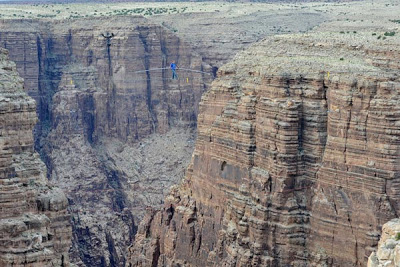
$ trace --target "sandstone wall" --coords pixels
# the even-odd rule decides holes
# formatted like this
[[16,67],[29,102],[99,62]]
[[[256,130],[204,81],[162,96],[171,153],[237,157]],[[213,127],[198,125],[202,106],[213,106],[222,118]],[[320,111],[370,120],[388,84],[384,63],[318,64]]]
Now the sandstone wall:
[[270,38],[253,46],[220,69],[218,78],[202,99],[198,121],[198,137],[187,175],[182,184],[172,189],[162,211],[150,211],[139,228],[135,243],[131,248],[130,266],[281,266],[365,266],[372,250],[376,249],[382,224],[398,215],[399,167],[399,97],[400,81],[398,75],[400,54],[398,37],[382,42],[368,31],[358,33],[356,37],[322,29],[313,33]]
[[36,107],[35,101],[23,91],[23,81],[17,73],[15,63],[8,60],[8,51],[0,47],[0,266],[69,266],[69,257],[68,253],[71,243],[71,235],[70,216],[67,211],[68,200],[61,190],[48,184],[46,176],[46,167],[34,150],[33,128],[37,122]]

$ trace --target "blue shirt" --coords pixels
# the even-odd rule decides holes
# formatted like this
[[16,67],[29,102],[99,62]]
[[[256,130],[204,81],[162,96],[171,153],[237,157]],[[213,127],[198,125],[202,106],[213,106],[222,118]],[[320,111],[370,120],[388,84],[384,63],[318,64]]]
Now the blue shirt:
[[177,67],[175,63],[171,63],[170,67],[172,70],[176,70]]

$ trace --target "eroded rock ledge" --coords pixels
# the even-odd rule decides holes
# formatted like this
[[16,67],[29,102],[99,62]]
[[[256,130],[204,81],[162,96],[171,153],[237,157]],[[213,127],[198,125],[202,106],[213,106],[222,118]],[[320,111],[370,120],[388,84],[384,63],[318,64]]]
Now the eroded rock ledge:
[[371,253],[371,254],[368,260],[368,267],[394,267],[400,265],[400,219],[396,218],[383,225],[382,231],[382,235],[378,245],[378,251]]
[[213,82],[212,87],[202,98],[198,120],[198,137],[190,166],[182,184],[173,188],[162,211],[150,211],[139,228],[135,243],[131,248],[130,266],[365,266],[369,255],[377,246],[382,224],[399,215],[399,153],[400,113],[399,98],[400,80],[398,75],[400,54],[398,36],[382,42],[368,31],[350,35],[324,31],[323,26],[320,31],[304,35],[289,35],[266,39],[237,56],[234,61],[221,68],[218,79]]
[[70,217],[66,209],[68,204],[67,199],[61,190],[48,185],[45,166],[33,148],[34,141],[32,132],[37,120],[35,101],[26,94],[23,89],[23,81],[16,72],[16,65],[8,60],[8,54],[7,50],[0,48],[0,266],[69,266],[69,260],[68,252],[71,242],[71,228],[69,222]]

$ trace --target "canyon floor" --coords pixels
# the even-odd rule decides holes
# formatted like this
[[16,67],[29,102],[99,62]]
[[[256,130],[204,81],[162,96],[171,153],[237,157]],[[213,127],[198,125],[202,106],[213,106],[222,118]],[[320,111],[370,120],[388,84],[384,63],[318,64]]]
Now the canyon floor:
[[[134,241],[138,225],[148,210],[161,208],[171,186],[181,182],[191,161],[197,135],[196,120],[201,95],[210,89],[211,81],[221,67],[234,59],[236,55],[268,37],[275,35],[289,35],[301,41],[308,32],[313,34],[311,46],[331,45],[335,39],[354,44],[355,48],[372,43],[384,51],[399,39],[399,3],[395,1],[358,1],[334,3],[233,3],[215,2],[193,3],[121,3],[0,5],[0,46],[10,50],[10,58],[17,63],[16,68],[25,80],[25,89],[38,103],[39,123],[35,130],[35,144],[47,166],[49,181],[64,191],[69,201],[69,210],[72,215],[73,244],[70,253],[71,261],[79,266],[123,266],[128,259],[127,247]],[[303,70],[301,66],[291,67],[291,62],[301,61],[307,53],[300,54],[278,41],[279,48],[272,41],[262,49],[280,50],[281,56],[277,54],[268,60],[284,67],[274,74],[283,76]],[[332,48],[320,53],[320,65],[334,63],[336,72],[346,72],[349,68],[369,72],[358,58],[349,58],[340,49]],[[176,83],[169,81],[169,73],[136,73],[146,69],[168,67],[170,60],[177,60],[179,65],[207,72],[208,76],[183,73],[184,78],[190,77],[190,83],[183,79]],[[109,32],[117,34],[108,48],[101,35]],[[246,79],[250,73],[237,72],[237,79]],[[252,49],[248,58],[261,53],[256,49]]]

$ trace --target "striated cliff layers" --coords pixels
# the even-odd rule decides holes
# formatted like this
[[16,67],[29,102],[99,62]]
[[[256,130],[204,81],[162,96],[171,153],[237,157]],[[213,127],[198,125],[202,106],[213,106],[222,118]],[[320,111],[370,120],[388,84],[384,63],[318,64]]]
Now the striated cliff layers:
[[17,73],[15,63],[9,61],[7,50],[0,48],[0,266],[69,266],[69,258],[68,253],[71,243],[71,234],[70,217],[67,211],[67,199],[61,190],[49,185],[46,176],[46,167],[34,150],[34,140],[32,131],[37,121],[35,101],[26,94],[23,89],[23,81]]
[[310,34],[280,36],[267,39],[238,54],[232,62],[222,67],[210,90],[202,96],[198,121],[198,135],[191,163],[183,183],[171,190],[162,211],[149,211],[139,228],[134,245],[130,249],[129,266],[365,266],[369,255],[377,246],[382,225],[399,213],[399,153],[400,113],[399,102],[400,78],[398,74],[400,67],[399,36],[382,40],[372,33],[381,29],[363,29],[348,35],[338,32],[333,22]]
[[[171,71],[157,68],[168,68],[171,61],[176,61],[180,67],[199,71],[208,69],[199,57],[177,37],[163,27],[151,24],[143,17],[113,17],[109,18],[52,21],[48,20],[3,20],[0,24],[0,45],[10,50],[10,57],[15,60],[18,70],[25,79],[25,85],[30,95],[39,101],[39,113],[41,121],[49,120],[53,95],[64,88],[60,84],[64,75],[68,85],[82,89],[90,88],[97,92],[88,92],[93,96],[92,105],[90,99],[86,100],[86,113],[90,113],[94,107],[105,107],[84,119],[89,120],[85,134],[90,141],[105,136],[114,137],[124,141],[135,140],[154,132],[166,132],[169,126],[182,122],[195,125],[197,106],[204,88],[203,76],[206,81],[210,81],[211,76],[196,72],[186,72],[182,70],[181,81],[173,83],[168,81],[171,76]],[[114,37],[108,39],[104,37],[114,33]],[[147,69],[157,69],[146,73]]]
[[[25,87],[29,94],[37,100],[40,123],[36,128],[36,146],[49,169],[48,178],[63,189],[69,200],[73,230],[73,244],[71,252],[71,261],[81,266],[121,266],[125,264],[126,249],[133,241],[137,223],[142,217],[147,206],[158,207],[162,202],[166,190],[180,179],[192,153],[194,128],[201,94],[213,76],[200,71],[209,72],[209,67],[181,40],[163,27],[151,24],[143,17],[115,17],[108,18],[69,20],[0,20],[0,45],[9,49],[11,58],[16,62],[18,70],[25,79]],[[181,68],[193,69],[198,72],[179,71],[180,80],[172,82],[169,67],[170,61],[176,61]]]

